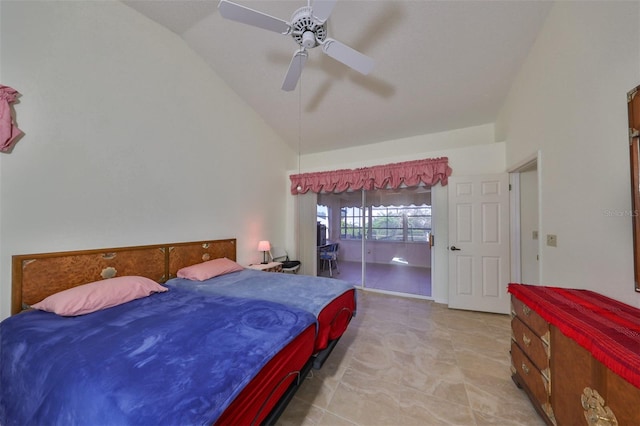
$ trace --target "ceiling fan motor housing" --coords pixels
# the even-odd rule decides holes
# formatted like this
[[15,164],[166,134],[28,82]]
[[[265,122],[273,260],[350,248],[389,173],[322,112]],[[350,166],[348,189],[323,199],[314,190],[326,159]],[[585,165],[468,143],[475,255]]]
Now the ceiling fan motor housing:
[[305,6],[295,11],[291,18],[292,36],[296,42],[304,48],[313,48],[325,41],[327,35],[326,26],[326,22],[320,22],[313,18],[311,7]]

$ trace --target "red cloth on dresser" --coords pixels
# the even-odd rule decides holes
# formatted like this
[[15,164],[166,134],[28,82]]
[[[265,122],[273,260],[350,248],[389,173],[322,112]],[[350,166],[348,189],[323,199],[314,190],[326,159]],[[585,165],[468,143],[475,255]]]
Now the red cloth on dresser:
[[511,283],[507,290],[567,336],[589,351],[595,358],[617,374],[640,389],[640,310],[592,291],[542,286],[537,286]]

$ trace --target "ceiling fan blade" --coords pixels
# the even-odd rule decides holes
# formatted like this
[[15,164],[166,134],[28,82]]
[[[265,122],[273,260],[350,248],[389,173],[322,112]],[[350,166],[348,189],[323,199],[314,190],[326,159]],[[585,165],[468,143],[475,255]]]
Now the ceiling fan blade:
[[344,44],[333,39],[327,38],[322,45],[323,52],[334,59],[365,75],[369,74],[372,70],[374,66],[374,62],[373,59],[359,52]]
[[330,16],[335,5],[337,0],[314,0],[311,6],[312,8],[312,13],[315,18],[324,23]]
[[283,34],[288,34],[291,28],[289,24],[283,20],[232,2],[227,0],[221,0],[218,6],[219,11],[222,17],[235,21],[257,27],[267,30]]
[[287,91],[293,91],[296,87],[301,75],[304,66],[308,57],[307,51],[303,50],[298,50],[293,56],[286,74],[282,86],[282,90]]

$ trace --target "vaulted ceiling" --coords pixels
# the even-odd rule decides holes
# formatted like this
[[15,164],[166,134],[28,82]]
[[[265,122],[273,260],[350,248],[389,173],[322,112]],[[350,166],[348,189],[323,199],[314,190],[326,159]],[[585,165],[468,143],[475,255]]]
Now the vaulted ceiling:
[[[516,0],[441,0],[338,0],[328,23],[329,36],[373,58],[376,66],[369,75],[364,76],[323,54],[321,48],[312,49],[296,90],[289,93],[281,90],[282,82],[292,56],[298,47],[291,37],[223,19],[218,12],[218,1],[172,0],[129,0],[124,3],[181,36],[190,47],[296,151],[305,154],[467,127],[494,122],[513,81],[541,29],[552,2]],[[303,0],[236,0],[240,4],[288,21],[295,10],[307,3]]]

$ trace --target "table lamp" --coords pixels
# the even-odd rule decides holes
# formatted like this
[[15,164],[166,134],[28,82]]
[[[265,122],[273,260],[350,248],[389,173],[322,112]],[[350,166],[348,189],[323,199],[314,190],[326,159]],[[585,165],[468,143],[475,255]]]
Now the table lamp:
[[267,253],[270,249],[270,245],[269,241],[259,241],[258,246],[258,250],[263,252],[263,260],[262,264],[267,264]]

